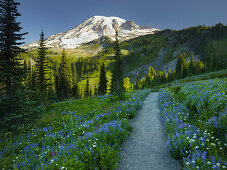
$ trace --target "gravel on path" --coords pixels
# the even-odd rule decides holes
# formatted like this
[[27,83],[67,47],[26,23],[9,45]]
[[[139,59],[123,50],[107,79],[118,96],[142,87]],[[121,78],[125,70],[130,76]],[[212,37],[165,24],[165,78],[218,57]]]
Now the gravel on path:
[[130,121],[130,125],[133,127],[133,131],[123,145],[121,152],[121,159],[119,162],[118,170],[176,170],[180,169],[180,162],[171,158],[171,157],[166,146],[167,136],[161,120],[160,109],[159,110],[158,98],[159,92],[152,92],[144,101],[142,109],[139,112],[136,118],[135,118]]

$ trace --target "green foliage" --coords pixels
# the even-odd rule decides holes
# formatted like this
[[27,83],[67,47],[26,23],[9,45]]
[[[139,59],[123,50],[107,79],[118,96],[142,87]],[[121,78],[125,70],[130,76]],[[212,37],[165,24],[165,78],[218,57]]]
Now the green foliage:
[[91,97],[91,92],[89,82],[89,77],[87,75],[87,80],[85,90],[85,95],[84,93],[85,97]]
[[127,76],[124,80],[124,87],[126,91],[126,92],[133,91],[133,85],[130,81],[130,78],[128,77]]
[[[182,160],[182,164],[183,168],[192,169],[195,167],[199,168],[212,169],[217,167],[224,168],[224,164],[226,156],[224,151],[226,147],[224,136],[225,136],[226,130],[224,123],[226,123],[226,115],[225,117],[226,106],[220,107],[225,109],[218,109],[225,101],[224,97],[226,92],[224,89],[224,81],[218,79],[213,80],[199,81],[187,83],[177,84],[170,88],[174,91],[173,89],[180,87],[180,91],[177,93],[172,93],[169,88],[163,89],[160,92],[160,106],[162,119],[167,131],[169,138],[168,136],[167,146],[171,155],[175,158]],[[196,110],[193,109],[195,105]]]
[[18,16],[21,16],[18,12],[18,5],[21,4],[12,0],[1,0],[0,3],[0,51],[0,114],[1,118],[0,119],[1,129],[12,131],[17,131],[16,126],[26,121],[26,118],[35,117],[38,110],[35,106],[30,95],[32,92],[25,87],[26,75],[26,71],[28,71],[27,65],[26,61],[24,67],[23,66],[22,58],[18,54],[26,51],[18,47],[24,43],[19,41],[24,40],[23,36],[27,33],[20,33],[22,27],[20,27],[20,22],[16,21]]
[[123,95],[124,91],[124,80],[123,65],[123,61],[120,46],[118,38],[118,33],[116,30],[116,35],[115,48],[114,65],[112,77],[111,86],[111,92],[112,94],[118,96],[116,97],[121,97]]
[[101,94],[106,94],[107,90],[107,83],[108,81],[106,75],[106,71],[104,63],[102,63],[100,71],[99,84],[98,89],[98,93]]
[[[62,58],[61,67],[60,72],[58,86],[57,95],[58,93],[58,98],[61,100],[69,98],[72,96],[72,87],[71,68],[68,62],[67,61],[65,52],[63,49]],[[56,79],[55,80],[56,82]]]
[[180,55],[177,61],[176,68],[176,75],[179,77],[185,77],[184,73],[184,69],[186,61],[186,57],[184,52],[183,54]]
[[48,80],[49,80],[47,76],[48,76],[49,69],[48,68],[48,59],[46,53],[46,49],[44,41],[45,41],[44,36],[43,30],[40,35],[40,39],[38,51],[38,55],[36,61],[36,68],[37,84],[36,86],[38,90],[39,102],[40,105],[43,106],[47,96],[48,84]]
[[50,105],[46,110],[46,113],[42,115],[42,118],[38,120],[36,124],[22,126],[18,128],[21,132],[14,137],[10,134],[5,136],[3,142],[0,137],[0,146],[4,154],[0,159],[0,167],[6,169],[13,169],[13,167],[30,169],[93,169],[111,169],[116,168],[120,157],[120,152],[119,148],[128,135],[130,128],[127,118],[135,116],[138,109],[142,108],[142,100],[148,95],[150,91],[141,91],[133,94],[128,94],[127,100],[119,102],[112,103],[105,97],[89,98],[78,100],[71,100]]

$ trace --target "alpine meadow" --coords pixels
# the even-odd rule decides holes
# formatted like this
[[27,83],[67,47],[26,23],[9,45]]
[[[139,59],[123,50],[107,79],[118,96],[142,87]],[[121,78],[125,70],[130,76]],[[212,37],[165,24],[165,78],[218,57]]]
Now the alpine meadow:
[[[130,1],[110,3],[103,0],[99,2],[80,1],[76,2],[72,0],[65,2],[49,1],[26,2],[14,0],[0,0],[0,169],[4,170],[13,169],[38,170],[42,169],[109,170],[115,169],[162,170],[192,170],[227,169],[226,144],[227,126],[227,14],[221,7],[227,5],[223,0],[219,2],[208,1],[206,5],[196,1],[182,3],[175,0],[171,2],[164,0],[166,4],[147,0],[142,0],[143,6],[136,0],[134,4]],[[138,20],[139,26],[133,21],[124,19],[115,15],[134,18]],[[78,25],[71,29],[67,26],[73,23]],[[158,10],[163,10],[162,14],[153,14]],[[60,28],[68,31],[57,33]],[[189,8],[193,11],[188,11],[185,6]],[[194,3],[193,8],[189,3]],[[211,9],[214,10],[211,17]],[[159,28],[150,25],[158,25]]]

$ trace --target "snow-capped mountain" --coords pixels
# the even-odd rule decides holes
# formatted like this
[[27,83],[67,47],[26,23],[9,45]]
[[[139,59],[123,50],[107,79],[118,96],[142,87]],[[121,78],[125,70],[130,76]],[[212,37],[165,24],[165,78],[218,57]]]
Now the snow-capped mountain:
[[[120,40],[125,40],[148,34],[152,34],[158,31],[160,31],[156,28],[151,28],[144,26],[139,26],[137,25],[132,21],[125,20],[121,18],[117,17],[94,16],[88,19],[84,22],[78,26],[68,31],[51,36],[47,38],[45,42],[47,47],[68,48],[75,48],[85,43],[87,43],[103,36],[107,36],[114,40],[116,29],[118,30]],[[38,47],[38,41],[37,41],[35,42],[34,42],[24,46],[26,48],[34,48]]]

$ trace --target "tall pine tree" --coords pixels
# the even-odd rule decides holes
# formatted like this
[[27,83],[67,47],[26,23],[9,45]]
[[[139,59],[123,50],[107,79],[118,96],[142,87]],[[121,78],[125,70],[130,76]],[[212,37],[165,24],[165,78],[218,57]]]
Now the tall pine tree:
[[[0,115],[0,119],[5,119],[5,121],[10,122],[10,127],[17,124],[21,122],[23,118],[27,117],[32,113],[31,108],[31,103],[28,99],[28,93],[24,85],[24,81],[26,77],[25,71],[22,63],[22,58],[17,55],[21,53],[26,51],[18,47],[24,43],[20,41],[24,39],[23,36],[27,33],[20,33],[21,29],[20,22],[15,21],[20,15],[18,12],[18,5],[21,4],[12,0],[0,0]],[[1,121],[1,125],[3,124]]]
[[75,63],[72,63],[72,95],[74,98],[78,98],[79,96],[78,88],[77,77],[77,73]]
[[195,63],[193,54],[191,51],[190,62],[189,69],[189,73],[190,75],[194,75],[195,73]]
[[65,49],[64,51],[63,49],[62,57],[60,73],[59,79],[58,90],[59,88],[58,97],[61,101],[63,99],[70,98],[72,96],[71,93],[72,87],[71,72],[71,68],[68,63],[66,59]]
[[87,80],[85,90],[84,97],[90,97],[90,88],[89,81],[89,77],[87,75]]
[[43,30],[40,35],[40,40],[39,44],[38,53],[36,64],[37,82],[39,84],[37,84],[39,100],[39,104],[42,106],[44,106],[44,103],[47,95],[48,83],[48,77],[47,77],[49,72],[48,65],[48,59],[46,54],[47,54],[46,50],[48,49],[45,47],[44,36]]
[[123,61],[120,47],[120,43],[118,39],[118,32],[116,29],[116,33],[115,37],[116,39],[115,44],[115,48],[114,65],[112,77],[111,88],[111,92],[112,94],[118,96],[116,97],[121,97],[123,95],[124,91],[124,82],[123,65]]
[[179,78],[183,77],[184,67],[186,61],[185,56],[185,54],[181,54],[178,59],[177,61],[176,68],[176,74],[178,78]]
[[102,63],[100,71],[100,75],[98,89],[98,93],[103,95],[106,94],[107,90],[107,85],[108,79],[107,81],[106,72],[105,65],[106,64]]

